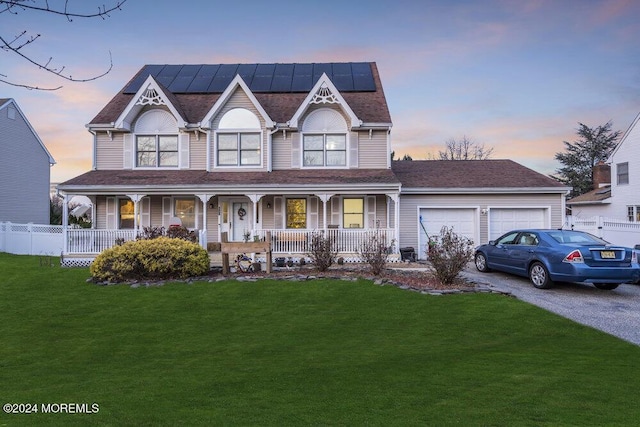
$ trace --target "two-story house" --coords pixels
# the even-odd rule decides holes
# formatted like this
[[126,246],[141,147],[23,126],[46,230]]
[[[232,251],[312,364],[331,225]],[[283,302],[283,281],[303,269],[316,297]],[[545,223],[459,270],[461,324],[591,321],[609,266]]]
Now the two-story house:
[[576,197],[566,202],[572,209],[572,216],[585,218],[599,216],[615,219],[625,219],[630,222],[640,222],[640,170],[640,113],[628,128],[605,164],[596,165],[593,172],[594,178],[594,187],[592,191]]
[[27,223],[44,224],[50,224],[50,170],[55,161],[15,100],[8,98],[0,99],[0,148],[2,152],[0,159],[0,222],[7,221],[23,224]]
[[[59,185],[60,192],[68,197],[84,195],[93,201],[94,230],[66,230],[66,259],[87,260],[119,238],[131,239],[142,226],[168,226],[179,224],[198,231],[201,244],[214,251],[224,231],[234,241],[264,237],[267,231],[272,232],[274,253],[301,255],[307,251],[310,232],[321,230],[337,239],[339,251],[348,259],[353,259],[363,241],[373,232],[383,235],[387,242],[395,242],[395,252],[405,241],[412,246],[423,245],[424,215],[430,230],[471,220],[469,233],[476,242],[489,237],[489,208],[501,206],[504,220],[521,208],[528,211],[518,217],[521,223],[536,215],[531,221],[547,226],[562,223],[564,187],[511,161],[494,161],[492,168],[468,164],[465,171],[463,162],[414,162],[415,173],[390,159],[392,124],[376,63],[299,63],[291,64],[148,65],[142,68],[87,126],[93,137],[93,170]],[[436,192],[424,170],[439,167]],[[457,180],[463,177],[473,183],[461,190]],[[522,176],[535,176],[536,180],[524,182]],[[484,199],[480,195],[491,193],[497,197]],[[511,184],[504,176],[516,179]]]

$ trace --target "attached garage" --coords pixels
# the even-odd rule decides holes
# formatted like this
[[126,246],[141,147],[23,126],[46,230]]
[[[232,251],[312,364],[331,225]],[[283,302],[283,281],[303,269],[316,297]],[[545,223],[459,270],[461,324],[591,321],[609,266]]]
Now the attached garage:
[[542,208],[529,207],[525,208],[492,208],[488,209],[489,221],[489,239],[494,240],[510,230],[525,228],[549,228],[549,216],[547,208]]
[[452,207],[434,208],[419,208],[419,246],[418,259],[425,259],[428,239],[427,234],[430,236],[439,236],[442,226],[453,228],[453,232],[473,240],[476,245],[479,239],[477,221],[478,217],[478,208],[450,208]]

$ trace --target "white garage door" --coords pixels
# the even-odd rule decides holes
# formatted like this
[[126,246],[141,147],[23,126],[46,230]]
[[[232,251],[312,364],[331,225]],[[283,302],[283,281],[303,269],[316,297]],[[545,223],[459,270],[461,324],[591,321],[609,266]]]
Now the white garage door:
[[418,259],[426,259],[426,247],[428,239],[425,232],[430,236],[436,236],[440,234],[440,231],[443,226],[452,227],[454,232],[460,235],[467,237],[475,242],[477,239],[476,235],[478,228],[476,222],[476,210],[472,208],[421,208],[419,221],[420,220],[422,225],[419,230],[419,246]]
[[545,208],[502,208],[498,209],[492,207],[489,211],[489,239],[494,240],[510,230],[524,228],[548,228],[546,210]]

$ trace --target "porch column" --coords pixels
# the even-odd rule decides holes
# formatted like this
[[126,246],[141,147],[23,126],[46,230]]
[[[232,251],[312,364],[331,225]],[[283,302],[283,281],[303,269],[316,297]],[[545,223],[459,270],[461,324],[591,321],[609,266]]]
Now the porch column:
[[324,193],[326,194],[316,194],[317,197],[322,201],[323,205],[323,230],[327,231],[327,203],[334,194],[328,194]]
[[246,196],[251,200],[253,208],[252,232],[255,231],[257,222],[258,222],[257,210],[257,206],[259,201],[265,194],[247,194]]
[[211,198],[215,196],[215,194],[199,194],[195,196],[197,196],[201,202],[203,207],[203,223],[201,228],[200,239],[200,243],[206,250],[208,241],[207,231],[208,217],[208,203]]
[[399,235],[399,213],[400,215],[399,193],[391,193],[386,196],[394,202],[394,231],[395,237],[397,244],[397,250],[400,246]]
[[63,201],[62,206],[62,216],[63,238],[63,252],[64,254],[68,253],[68,232],[67,234],[68,228],[68,216],[69,214],[68,209],[67,196],[64,194],[59,194]]
[[137,194],[127,194],[126,196],[130,198],[134,203],[134,230],[138,230],[139,226],[138,222],[139,208],[139,203],[142,198],[146,196],[145,195]]

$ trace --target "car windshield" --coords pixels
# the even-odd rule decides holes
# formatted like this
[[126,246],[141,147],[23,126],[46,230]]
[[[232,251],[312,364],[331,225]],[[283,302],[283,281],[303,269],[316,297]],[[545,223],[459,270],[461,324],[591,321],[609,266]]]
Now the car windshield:
[[598,244],[603,245],[610,244],[608,242],[588,233],[575,231],[565,230],[556,230],[558,231],[548,232],[549,236],[555,240],[560,243],[587,244]]

